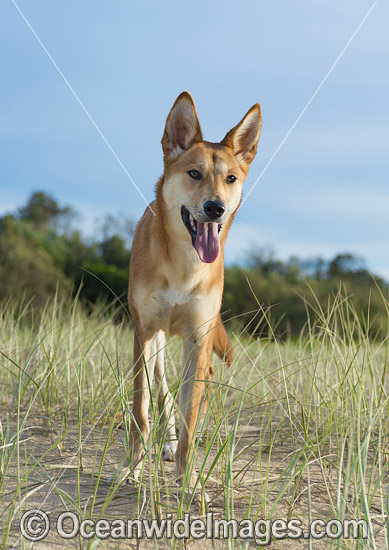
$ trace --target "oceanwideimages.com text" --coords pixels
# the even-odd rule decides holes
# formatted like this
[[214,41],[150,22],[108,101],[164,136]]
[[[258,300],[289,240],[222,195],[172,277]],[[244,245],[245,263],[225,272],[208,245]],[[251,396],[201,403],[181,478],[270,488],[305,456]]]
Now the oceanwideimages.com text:
[[253,540],[259,546],[269,545],[272,540],[291,539],[310,539],[318,540],[326,538],[331,539],[367,539],[369,535],[368,526],[366,520],[346,519],[342,521],[335,519],[328,520],[318,519],[313,520],[308,527],[303,527],[302,521],[297,519],[291,519],[287,521],[282,519],[269,520],[261,519],[256,520],[246,519],[239,520],[214,518],[213,512],[207,513],[205,517],[192,519],[190,513],[185,513],[181,519],[173,518],[172,514],[168,514],[160,520],[136,519],[82,519],[72,512],[63,512],[56,520],[50,519],[48,514],[35,508],[24,513],[20,521],[20,530],[24,538],[30,541],[36,541],[44,539],[53,530],[63,539],[70,539],[80,536],[86,540],[97,538],[101,540],[110,539],[196,539],[228,539]]

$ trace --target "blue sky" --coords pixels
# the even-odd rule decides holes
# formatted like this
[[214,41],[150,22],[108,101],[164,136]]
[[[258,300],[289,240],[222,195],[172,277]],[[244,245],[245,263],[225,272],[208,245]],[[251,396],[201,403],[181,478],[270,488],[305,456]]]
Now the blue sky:
[[[166,116],[176,96],[186,88],[194,95],[205,139],[218,141],[257,100],[262,104],[263,128],[257,155],[245,184],[245,193],[250,189],[374,2],[369,1],[253,0],[185,3],[174,0],[163,2],[44,0],[16,0],[18,5],[149,202],[153,199],[154,185],[162,171],[161,137]],[[241,260],[253,246],[272,246],[280,257],[321,255],[328,258],[337,252],[350,251],[366,258],[369,268],[389,279],[389,216],[388,153],[389,41],[388,36],[389,4],[380,0],[240,210],[228,240],[226,262]],[[69,203],[79,211],[85,234],[92,234],[99,216],[122,212],[137,220],[145,204],[51,63],[10,0],[3,0],[0,5],[0,215],[24,203],[32,190],[42,189],[54,195],[61,203]]]

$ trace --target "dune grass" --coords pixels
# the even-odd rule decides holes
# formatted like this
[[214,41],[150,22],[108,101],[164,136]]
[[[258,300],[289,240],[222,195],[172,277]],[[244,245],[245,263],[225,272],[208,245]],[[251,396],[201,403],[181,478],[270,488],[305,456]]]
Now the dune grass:
[[[177,495],[174,465],[161,461],[164,433],[156,398],[152,392],[150,435],[140,482],[118,487],[107,480],[127,451],[132,399],[132,326],[127,316],[117,317],[121,309],[97,304],[88,315],[77,299],[66,302],[50,301],[43,311],[36,311],[32,302],[3,304],[0,313],[0,411],[0,489],[1,531],[0,548],[29,548],[31,544],[20,536],[18,521],[25,510],[38,507],[56,517],[64,510],[72,510],[81,518],[164,518],[168,512],[179,518],[189,509],[194,517],[202,517],[209,509],[219,518],[283,519],[300,518],[306,526],[312,519],[364,519],[369,527],[369,538],[328,540],[273,540],[271,548],[383,549],[388,547],[389,510],[388,433],[389,415],[388,338],[378,340],[370,330],[372,319],[357,317],[352,298],[341,290],[330,298],[325,312],[313,296],[307,307],[307,325],[297,341],[280,341],[272,334],[266,339],[251,336],[244,330],[231,334],[236,357],[230,370],[217,360],[208,410],[203,421],[199,422],[195,453],[200,488],[205,488],[212,499],[210,505],[188,500],[183,493]],[[181,341],[171,338],[166,347],[166,370],[170,389],[176,397],[180,384]],[[70,548],[129,548],[125,543],[78,538],[62,543]],[[258,302],[258,310],[251,314],[259,326],[270,325],[267,313]],[[248,542],[231,539],[221,547],[248,548]],[[59,540],[51,531],[41,547],[49,547]],[[177,540],[165,541],[166,548],[178,547]],[[389,315],[388,300],[381,296]],[[154,540],[149,548],[159,546]]]

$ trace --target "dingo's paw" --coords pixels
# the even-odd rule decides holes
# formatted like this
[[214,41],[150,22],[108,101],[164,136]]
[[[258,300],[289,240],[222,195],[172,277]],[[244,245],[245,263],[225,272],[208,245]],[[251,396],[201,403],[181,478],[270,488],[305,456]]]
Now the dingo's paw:
[[163,447],[162,458],[164,461],[173,462],[175,461],[175,455],[177,448],[177,441],[170,441],[165,443]]

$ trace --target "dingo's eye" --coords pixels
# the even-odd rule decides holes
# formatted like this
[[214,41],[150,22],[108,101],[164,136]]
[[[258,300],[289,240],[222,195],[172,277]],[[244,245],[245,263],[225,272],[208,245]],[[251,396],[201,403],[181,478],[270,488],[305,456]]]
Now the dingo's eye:
[[203,177],[202,176],[200,172],[196,170],[192,170],[187,172],[192,179],[199,180]]
[[226,182],[228,183],[232,183],[236,181],[237,178],[233,175],[228,175],[226,178]]

